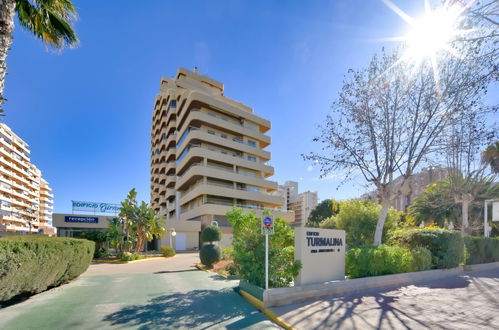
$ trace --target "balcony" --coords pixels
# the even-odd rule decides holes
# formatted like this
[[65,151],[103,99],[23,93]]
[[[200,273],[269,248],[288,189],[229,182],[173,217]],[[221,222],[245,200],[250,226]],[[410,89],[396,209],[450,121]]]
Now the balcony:
[[[182,126],[187,128],[192,125],[192,122],[197,121],[202,122],[206,122],[223,130],[227,130],[233,132],[233,135],[240,135],[249,137],[256,140],[260,141],[260,145],[263,149],[270,144],[270,137],[258,131],[253,130],[243,125],[238,121],[233,120],[229,120],[213,114],[208,114],[208,112],[197,109],[191,109],[185,121]],[[180,133],[183,134],[185,129],[179,129]]]
[[270,208],[260,207],[253,205],[242,205],[220,202],[206,201],[204,203],[187,208],[188,209],[184,208],[181,212],[180,220],[185,221],[191,219],[196,218],[202,215],[208,214],[219,215],[224,215],[234,207],[234,206],[243,208],[243,212],[255,212],[257,216],[262,216],[263,212],[266,211],[270,212],[274,217],[280,217],[284,220],[288,222],[293,222],[295,217],[293,211],[286,211],[282,209],[278,208]]
[[252,201],[274,205],[282,205],[284,202],[283,197],[270,195],[263,191],[249,188],[241,188],[210,182],[205,182],[189,187],[189,189],[181,194],[180,204],[183,205],[200,196],[204,195],[221,196],[229,198]]
[[210,148],[197,146],[193,145],[189,149],[185,149],[180,156],[176,163],[178,172],[180,172],[184,166],[188,163],[188,161],[194,157],[201,158],[205,158],[220,162],[239,166],[247,168],[254,170],[258,172],[263,172],[265,177],[273,175],[274,169],[270,166],[257,162],[251,161],[244,159],[239,155],[218,150],[214,148]]

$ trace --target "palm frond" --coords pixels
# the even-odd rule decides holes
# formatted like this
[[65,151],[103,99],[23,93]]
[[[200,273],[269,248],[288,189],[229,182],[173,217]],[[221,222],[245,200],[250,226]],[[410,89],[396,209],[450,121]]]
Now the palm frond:
[[16,8],[20,25],[33,33],[37,37],[43,40],[49,46],[56,48],[61,48],[65,46],[74,46],[79,42],[75,32],[72,27],[72,24],[77,18],[76,12],[74,6],[70,0],[36,0],[32,1],[26,0],[16,0]]

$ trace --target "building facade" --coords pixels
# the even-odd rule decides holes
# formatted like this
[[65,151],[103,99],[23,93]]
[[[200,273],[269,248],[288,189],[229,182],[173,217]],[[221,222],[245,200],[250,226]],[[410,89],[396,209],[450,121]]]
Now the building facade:
[[[413,202],[430,183],[440,181],[446,178],[449,174],[449,169],[437,166],[430,166],[432,167],[423,168],[420,172],[413,175],[409,181],[411,190],[409,194],[405,194],[401,191],[408,188],[402,186],[402,177],[397,177],[394,181],[394,190],[399,192],[399,196],[391,201],[391,206],[400,211],[407,211],[408,206]],[[372,200],[378,202],[378,197],[376,189],[375,191],[362,195],[360,198]]]
[[202,228],[216,222],[224,233],[224,244],[230,244],[231,228],[224,214],[234,206],[242,207],[246,211],[255,211],[259,216],[266,209],[290,222],[294,220],[294,215],[283,207],[284,199],[276,193],[278,187],[277,183],[267,179],[274,174],[274,168],[266,163],[271,159],[270,153],[264,149],[270,145],[270,138],[267,134],[271,126],[269,121],[254,114],[251,108],[239,102],[230,99],[223,95],[224,88],[222,83],[200,74],[179,67],[175,77],[161,79],[160,92],[157,96],[154,105],[151,136],[151,206],[161,215],[165,216],[169,227],[174,228],[177,234],[175,238],[177,250],[194,249],[199,247],[199,235]]
[[294,181],[286,181],[283,185],[279,185],[278,193],[285,199],[285,205],[287,210],[294,212],[295,216],[295,222],[292,224],[295,226],[304,226],[306,223],[311,212],[318,204],[318,195],[317,191],[308,191],[299,193],[298,182]]
[[20,138],[4,123],[0,123],[0,236],[28,233],[34,233],[55,234],[52,224],[53,195],[47,181],[42,178],[41,172],[35,165],[30,162],[30,151],[27,144]]

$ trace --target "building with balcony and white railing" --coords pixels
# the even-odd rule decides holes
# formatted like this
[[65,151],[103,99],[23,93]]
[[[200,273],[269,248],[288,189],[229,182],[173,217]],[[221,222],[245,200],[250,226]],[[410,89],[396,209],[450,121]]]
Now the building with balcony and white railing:
[[[265,209],[289,222],[294,222],[294,213],[286,210],[283,197],[277,195],[278,184],[267,179],[274,174],[274,168],[266,163],[271,159],[270,152],[264,149],[270,145],[270,137],[266,134],[270,129],[270,122],[254,114],[250,107],[225,97],[223,84],[206,76],[179,67],[175,77],[161,79],[160,92],[155,99],[151,135],[151,205],[158,213],[166,218],[169,229],[174,228],[177,234],[172,244],[178,250],[199,249],[199,235],[202,228],[216,221],[224,234],[222,245],[230,244],[232,230],[224,214],[234,206],[242,207],[245,211],[254,211],[259,217]],[[165,238],[165,245],[169,244],[169,238]]]
[[20,138],[4,123],[0,123],[0,236],[18,234],[39,233],[51,235],[55,234],[55,230],[52,224],[53,195],[47,181],[42,178],[40,170],[30,162],[30,152],[26,143]]

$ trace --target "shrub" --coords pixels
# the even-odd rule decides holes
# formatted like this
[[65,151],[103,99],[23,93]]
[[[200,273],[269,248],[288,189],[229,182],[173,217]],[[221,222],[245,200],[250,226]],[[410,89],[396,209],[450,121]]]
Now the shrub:
[[[264,263],[265,255],[265,236],[261,234],[261,219],[256,216],[254,212],[244,213],[241,208],[234,208],[227,213],[227,217],[233,228],[233,239],[232,243],[234,254],[234,268],[241,278],[257,286],[264,287],[265,279]],[[274,219],[274,235],[269,236],[269,287],[281,287],[288,286],[298,274],[301,267],[300,261],[294,261],[294,233],[291,227],[281,218],[278,217]]]
[[[346,242],[349,247],[363,246],[373,244],[376,227],[382,206],[374,202],[366,200],[348,200],[350,201],[340,202],[340,211],[334,218],[323,225],[322,228],[327,228],[323,226],[331,226],[331,221],[334,221],[334,227],[327,227],[346,230]],[[383,236],[383,242],[387,237],[387,233],[394,228],[398,221],[399,217],[398,213],[394,208],[390,208],[388,212],[384,227]]]
[[121,252],[117,254],[117,257],[119,260],[127,262],[137,260],[141,257],[139,253]]
[[487,263],[492,262],[499,261],[499,238],[469,237],[465,237],[464,241],[466,249],[466,264],[470,264]]
[[87,269],[92,259],[94,252],[94,242],[82,239],[63,238],[27,235],[29,236],[13,236],[0,238],[0,301],[4,301],[22,294],[33,294],[41,292],[51,287],[57,286],[77,277]]
[[234,249],[231,247],[221,247],[221,250],[222,260],[229,260],[233,259],[233,257]]
[[367,246],[349,249],[346,256],[346,270],[347,274],[350,278],[354,278],[370,276],[374,276],[407,272],[411,270],[411,266],[413,262],[412,256],[408,249],[392,246],[381,245],[379,246]]
[[394,231],[391,236],[389,244],[401,246],[413,249],[419,247],[423,247],[429,250],[432,255],[432,268],[436,268],[440,269],[457,267],[463,260],[464,250],[464,246],[463,239],[460,232],[450,230],[434,228],[427,228],[423,229],[415,228],[410,229],[402,229]]
[[172,257],[176,255],[176,253],[175,249],[169,246],[161,246],[159,250],[161,254],[165,257]]
[[432,254],[427,248],[421,247],[410,248],[409,250],[412,256],[413,260],[410,267],[410,271],[420,271],[427,270],[432,268]]
[[225,269],[229,275],[238,275],[239,273],[239,272],[235,264],[234,263],[230,263],[225,266]]
[[203,265],[210,266],[214,263],[220,261],[221,259],[221,254],[220,247],[212,244],[206,244],[201,248],[200,253],[200,260]]
[[212,243],[210,242],[220,241],[221,239],[222,234],[220,229],[216,226],[211,225],[204,228],[201,234],[201,241],[203,242],[207,242]]

